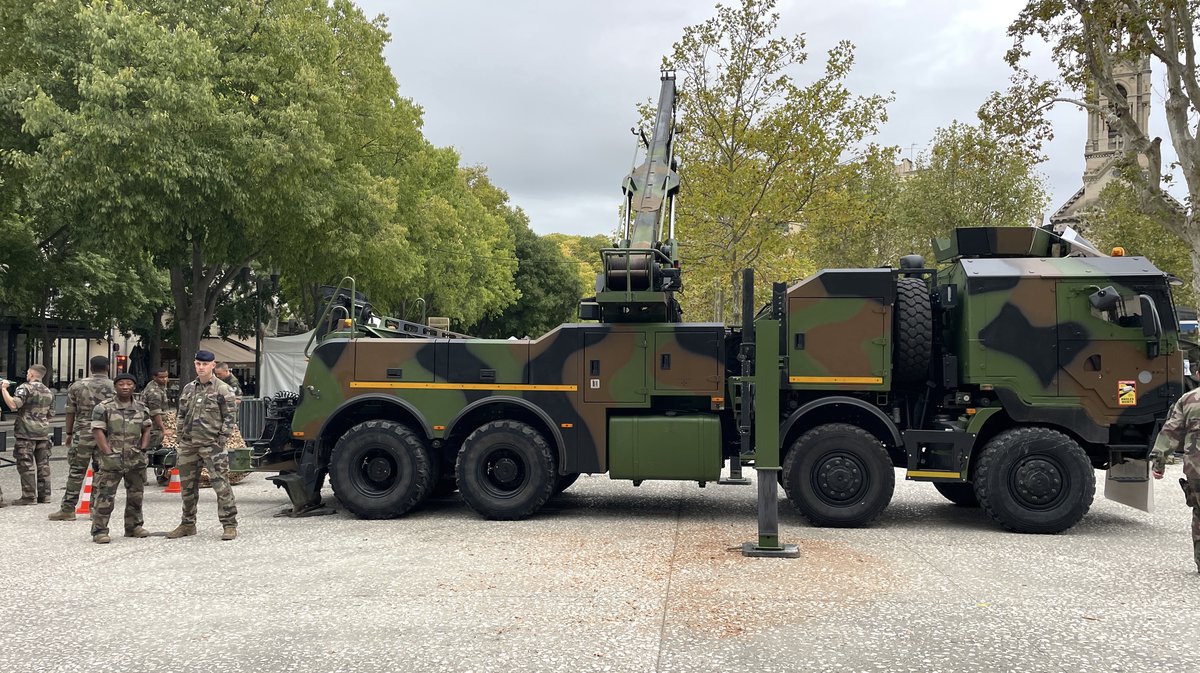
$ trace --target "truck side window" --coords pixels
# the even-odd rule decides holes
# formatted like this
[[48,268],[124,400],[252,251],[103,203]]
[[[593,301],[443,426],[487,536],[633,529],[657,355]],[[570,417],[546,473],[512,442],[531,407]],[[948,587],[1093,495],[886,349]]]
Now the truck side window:
[[1137,297],[1122,297],[1106,311],[1093,306],[1091,310],[1092,316],[1123,328],[1140,328],[1142,323],[1140,303]]

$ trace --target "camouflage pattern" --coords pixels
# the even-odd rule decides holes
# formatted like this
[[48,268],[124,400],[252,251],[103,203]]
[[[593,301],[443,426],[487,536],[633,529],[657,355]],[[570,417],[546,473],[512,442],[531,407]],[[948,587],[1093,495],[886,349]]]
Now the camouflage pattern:
[[141,442],[143,430],[151,425],[151,417],[146,405],[134,399],[124,404],[114,397],[94,406],[90,427],[104,432],[110,452],[99,456],[100,471],[96,480],[91,535],[108,534],[108,523],[114,507],[117,486],[124,480],[126,489],[124,520],[125,531],[128,532],[144,524],[142,509],[145,478],[148,460]]
[[429,438],[461,437],[473,430],[461,415],[464,408],[477,403],[514,401],[542,411],[554,436],[547,438],[559,455],[560,472],[603,472],[607,470],[607,416],[610,408],[649,409],[653,399],[674,399],[706,412],[724,404],[724,326],[717,324],[590,324],[564,325],[535,340],[433,339],[407,339],[401,340],[328,338],[312,352],[301,399],[291,427],[305,438],[318,438],[327,420],[359,403],[384,398],[412,411],[414,424]]
[[94,374],[90,377],[78,380],[68,388],[66,412],[74,415],[73,427],[69,429],[73,434],[71,445],[68,450],[68,475],[61,508],[63,512],[74,512],[83,484],[88,466],[96,459],[96,445],[91,430],[92,413],[96,405],[113,397],[115,393],[112,380],[106,374]]
[[55,395],[42,381],[29,381],[18,386],[12,397],[17,406],[14,427],[14,436],[20,439],[49,440],[50,422],[54,415],[53,404]]
[[196,520],[201,468],[207,468],[212,486],[218,501],[218,518],[222,525],[237,527],[237,509],[229,478],[229,459],[224,447],[233,429],[236,400],[230,387],[215,377],[206,384],[197,379],[185,386],[180,397],[177,436],[179,444],[177,462],[180,476],[183,504],[181,524],[194,525]]
[[1154,444],[1152,456],[1155,471],[1160,473],[1165,469],[1166,459],[1177,451],[1183,453],[1182,469],[1184,477],[1180,480],[1186,502],[1192,509],[1192,523],[1191,530],[1197,570],[1200,571],[1200,388],[1186,393],[1175,403]]
[[14,457],[21,484],[23,498],[32,499],[36,498],[40,502],[48,502],[51,494],[50,479],[50,462],[51,444],[47,439],[37,440],[19,438],[15,440]]
[[228,376],[219,379],[231,388],[235,397],[239,397],[243,394],[240,380],[231,371]]
[[[155,381],[151,379],[145,386],[141,394],[141,401],[147,408],[151,416],[160,416],[167,410],[168,402],[166,390]],[[161,445],[164,433],[152,424],[149,446],[156,447]]]

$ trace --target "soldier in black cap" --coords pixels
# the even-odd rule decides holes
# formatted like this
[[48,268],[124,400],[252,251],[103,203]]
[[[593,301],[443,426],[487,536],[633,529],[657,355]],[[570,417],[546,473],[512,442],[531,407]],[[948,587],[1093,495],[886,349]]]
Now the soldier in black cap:
[[237,509],[229,479],[229,459],[224,447],[233,429],[236,399],[231,388],[213,375],[214,355],[210,351],[202,350],[196,353],[194,363],[197,379],[185,386],[180,394],[177,428],[178,460],[177,465],[180,476],[183,504],[181,524],[166,535],[170,540],[196,534],[196,518],[201,467],[207,468],[212,487],[218,498],[218,517],[223,527],[222,540],[234,540],[237,536]]
[[95,406],[92,413],[91,424],[94,440],[98,448],[100,469],[96,482],[95,508],[92,518],[91,534],[94,542],[105,545],[111,541],[108,526],[113,509],[117,487],[124,480],[126,490],[124,521],[124,537],[145,538],[150,534],[143,526],[144,522],[142,511],[145,479],[148,460],[146,454],[151,423],[150,412],[143,403],[132,398],[137,382],[129,373],[120,373],[114,380],[115,396]]

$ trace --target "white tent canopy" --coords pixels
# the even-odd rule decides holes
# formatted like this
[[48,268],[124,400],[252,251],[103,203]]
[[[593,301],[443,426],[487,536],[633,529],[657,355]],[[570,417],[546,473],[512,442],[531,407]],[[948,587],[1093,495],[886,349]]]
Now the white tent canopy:
[[304,350],[314,332],[310,331],[305,333],[289,336],[264,338],[261,359],[262,379],[258,397],[266,398],[272,397],[279,391],[299,392],[307,364]]

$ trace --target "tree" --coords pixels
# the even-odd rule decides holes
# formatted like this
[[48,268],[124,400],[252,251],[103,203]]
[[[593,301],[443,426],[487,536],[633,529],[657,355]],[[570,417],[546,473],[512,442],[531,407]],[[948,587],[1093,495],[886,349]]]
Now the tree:
[[596,278],[603,270],[600,251],[605,248],[613,247],[614,243],[611,237],[603,235],[584,236],[559,233],[552,233],[541,237],[556,246],[559,254],[566,261],[574,266],[579,280],[578,297],[593,296],[596,291]]
[[930,150],[918,158],[914,171],[904,181],[896,216],[911,242],[920,245],[909,251],[929,255],[928,240],[935,236],[947,236],[954,228],[982,226],[1002,227],[1009,226],[1023,227],[1041,223],[1043,212],[1049,201],[1043,182],[1013,142],[984,129],[955,121],[950,126],[936,130]]
[[[1197,137],[1200,112],[1200,84],[1196,62],[1197,3],[1180,0],[1029,0],[1008,31],[1015,43],[1005,58],[1016,71],[1011,88],[993,95],[981,110],[981,116],[989,123],[1028,140],[1035,151],[1052,133],[1044,112],[1056,103],[1068,103],[1099,113],[1125,140],[1123,176],[1137,186],[1139,209],[1185,243],[1189,249],[1194,273],[1200,266],[1200,223],[1196,222],[1195,207],[1200,191],[1200,141]],[[1178,156],[1178,167],[1189,194],[1182,214],[1164,189],[1170,178],[1162,165],[1161,138],[1151,138],[1138,126],[1136,118],[1124,101],[1114,73],[1123,65],[1136,65],[1148,56],[1163,67],[1166,84],[1166,118],[1171,141]],[[1028,40],[1036,38],[1049,42],[1060,78],[1048,81],[1034,76],[1021,66],[1029,54]],[[1200,274],[1193,274],[1194,282],[1200,282]]]
[[247,267],[277,267],[290,280],[283,289],[301,301],[307,290],[352,272],[377,285],[370,290],[389,301],[403,296],[424,273],[447,283],[442,300],[448,313],[471,318],[512,299],[511,270],[430,255],[429,251],[470,239],[462,248],[503,250],[508,231],[502,220],[488,219],[457,170],[457,154],[430,147],[420,132],[420,108],[402,97],[380,53],[388,37],[382,17],[370,22],[348,1],[279,0],[216,6],[179,0],[146,0],[126,3],[17,3],[0,17],[6,38],[0,52],[0,110],[11,111],[3,155],[21,178],[23,203],[40,219],[61,222],[81,237],[121,241],[128,249],[144,251],[169,274],[174,320],[179,327],[184,376],[190,375],[190,354],[220,307],[235,294],[235,281]]
[[684,315],[734,320],[740,304],[738,288],[741,268],[755,267],[764,287],[772,280],[797,277],[807,270],[801,236],[795,236],[814,197],[842,178],[841,165],[857,146],[885,120],[888,96],[854,96],[844,84],[853,64],[853,46],[845,40],[829,51],[822,76],[804,86],[797,84],[789,73],[808,59],[804,36],[774,37],[778,21],[774,0],[741,0],[739,7],[718,6],[715,18],[687,28],[664,63],[681,73],[677,112],[682,137],[677,152],[682,164],[678,216],[680,230],[689,232],[681,247],[685,276]]

